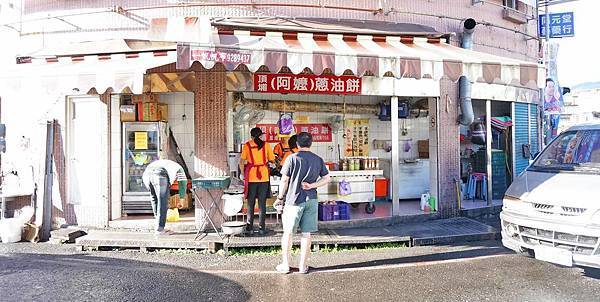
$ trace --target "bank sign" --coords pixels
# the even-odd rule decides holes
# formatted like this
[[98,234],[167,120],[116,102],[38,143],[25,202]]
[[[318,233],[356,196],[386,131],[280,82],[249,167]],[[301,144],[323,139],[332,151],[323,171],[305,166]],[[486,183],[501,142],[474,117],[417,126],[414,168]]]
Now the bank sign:
[[[553,38],[574,37],[575,33],[574,28],[574,17],[573,12],[567,12],[563,13],[555,13],[549,14],[549,37]],[[540,15],[538,25],[539,23],[539,33],[542,38],[546,36],[546,15]]]
[[285,93],[308,94],[334,94],[357,95],[361,94],[362,86],[362,79],[354,76],[312,75],[274,74],[255,74],[253,80],[254,91],[266,93]]

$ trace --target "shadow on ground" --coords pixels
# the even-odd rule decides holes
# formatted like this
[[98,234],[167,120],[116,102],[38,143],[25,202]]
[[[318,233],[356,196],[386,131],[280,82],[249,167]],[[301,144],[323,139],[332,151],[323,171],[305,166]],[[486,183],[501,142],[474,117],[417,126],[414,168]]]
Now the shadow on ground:
[[483,247],[467,250],[442,253],[438,253],[389,259],[360,262],[345,264],[341,265],[323,266],[318,268],[314,268],[313,271],[329,271],[360,268],[385,266],[394,265],[413,264],[438,261],[443,261],[475,258],[487,256],[491,256],[511,254],[511,251],[501,247],[495,247],[493,246],[487,247]]
[[154,300],[169,301],[248,301],[251,295],[239,284],[227,279],[177,266],[131,260],[92,256],[84,254],[72,255],[58,255],[21,253],[0,256],[0,290],[3,301],[91,301],[95,300],[110,301],[150,301]]

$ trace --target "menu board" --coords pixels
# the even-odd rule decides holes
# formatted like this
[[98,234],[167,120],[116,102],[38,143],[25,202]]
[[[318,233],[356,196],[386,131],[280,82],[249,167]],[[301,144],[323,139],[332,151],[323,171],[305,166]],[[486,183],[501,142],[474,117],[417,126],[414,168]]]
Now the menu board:
[[351,119],[346,121],[345,136],[345,157],[364,156],[369,156],[369,119]]

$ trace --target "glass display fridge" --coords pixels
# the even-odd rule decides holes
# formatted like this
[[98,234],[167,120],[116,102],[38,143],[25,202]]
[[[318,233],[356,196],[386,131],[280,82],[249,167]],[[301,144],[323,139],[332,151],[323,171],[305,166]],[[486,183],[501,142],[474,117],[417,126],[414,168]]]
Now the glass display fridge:
[[123,171],[122,175],[123,179],[122,183],[123,187],[122,209],[124,214],[151,214],[152,212],[150,192],[147,190],[142,181],[142,175],[148,164],[158,159],[167,159],[168,133],[168,126],[166,122],[125,122],[122,129],[123,137]]

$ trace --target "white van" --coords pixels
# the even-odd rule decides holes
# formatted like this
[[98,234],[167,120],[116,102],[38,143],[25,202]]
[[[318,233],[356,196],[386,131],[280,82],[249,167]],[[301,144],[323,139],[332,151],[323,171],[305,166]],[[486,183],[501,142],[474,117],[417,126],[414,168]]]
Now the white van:
[[549,144],[528,168],[516,178],[507,191],[503,201],[503,209],[500,216],[502,224],[502,241],[504,246],[518,252],[526,252],[538,259],[566,266],[583,266],[600,268],[600,124],[587,124],[573,127],[561,134]]

